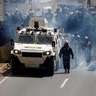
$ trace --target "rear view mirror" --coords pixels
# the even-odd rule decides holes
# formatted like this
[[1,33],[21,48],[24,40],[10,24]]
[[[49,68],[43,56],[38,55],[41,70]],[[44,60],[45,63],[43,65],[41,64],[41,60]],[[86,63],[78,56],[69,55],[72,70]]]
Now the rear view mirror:
[[55,41],[52,41],[52,47],[55,47]]
[[14,40],[12,39],[11,38],[10,42],[13,47],[14,45]]

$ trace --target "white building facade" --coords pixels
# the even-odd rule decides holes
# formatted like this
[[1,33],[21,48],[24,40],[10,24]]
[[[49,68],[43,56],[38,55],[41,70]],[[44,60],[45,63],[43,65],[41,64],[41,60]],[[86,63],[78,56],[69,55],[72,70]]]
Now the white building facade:
[[4,4],[3,0],[0,0],[0,21],[3,21],[4,19],[3,12],[4,10],[3,11],[4,7],[3,9],[4,5]]

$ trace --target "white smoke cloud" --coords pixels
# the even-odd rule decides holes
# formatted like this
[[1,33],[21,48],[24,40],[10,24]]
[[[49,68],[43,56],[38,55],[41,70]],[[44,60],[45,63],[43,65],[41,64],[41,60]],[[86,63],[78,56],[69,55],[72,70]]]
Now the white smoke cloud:
[[[74,60],[71,60],[70,65],[71,63],[71,68],[83,68],[87,67],[89,71],[92,70],[90,71],[95,71],[96,69],[96,65],[95,61],[96,55],[96,46],[94,46],[96,42],[96,17],[93,18],[91,13],[87,10],[79,7],[81,6],[78,5],[82,4],[81,0],[60,0],[56,0],[56,2],[61,4],[65,4],[66,6],[64,6],[64,14],[63,12],[64,17],[61,21],[65,20],[65,24],[66,24],[68,28],[69,29],[65,32],[69,34],[67,35],[69,36],[65,37],[63,35],[62,39],[67,38],[74,51],[74,56],[75,54]],[[82,52],[80,55],[79,52],[82,48],[78,49],[78,48],[82,41],[83,43],[84,41],[84,37],[87,35],[89,37],[92,44],[92,52],[91,50],[92,55],[90,64],[87,64],[85,60],[85,54]],[[12,21],[13,28],[12,26],[11,29],[9,25],[10,36],[13,37],[14,33],[16,36],[16,31],[15,29],[17,25],[17,24],[21,26],[22,24],[22,22],[18,22],[18,19],[22,19],[23,22],[26,18],[26,16],[24,16],[24,18],[19,14],[18,18]],[[29,11],[32,2],[29,1],[31,0],[26,0],[25,5],[23,3],[22,6],[16,4],[16,6],[19,10],[16,11],[21,11],[26,11],[22,13],[26,13],[27,8]],[[10,4],[11,6],[4,6],[6,7],[4,11],[9,10],[7,9],[11,10],[12,14],[9,14],[11,15],[7,17],[7,20],[9,21],[5,21],[9,24],[8,25],[10,24],[7,22],[11,22],[12,18],[17,14],[14,14],[14,11],[12,6],[13,6],[14,5]],[[80,42],[76,42],[79,41],[74,37],[76,37],[75,33],[77,33],[77,39],[78,37]],[[60,68],[63,68],[62,64],[62,60],[61,58]],[[13,21],[17,21],[17,23],[15,24],[13,24]],[[68,5],[74,5],[72,6],[67,6]],[[76,19],[74,18],[77,18],[77,21],[75,21]],[[36,0],[33,1],[36,3]],[[75,41],[72,40],[75,38]],[[64,23],[63,21],[62,25]],[[63,40],[62,44],[64,42]],[[82,14],[83,11],[83,16]],[[63,26],[65,27],[64,24]],[[68,20],[69,18],[69,22]],[[59,23],[61,23],[60,21]],[[26,24],[25,22],[24,24]],[[68,25],[69,23],[69,27]],[[83,1],[85,0],[82,0]],[[29,13],[28,14],[29,16]]]

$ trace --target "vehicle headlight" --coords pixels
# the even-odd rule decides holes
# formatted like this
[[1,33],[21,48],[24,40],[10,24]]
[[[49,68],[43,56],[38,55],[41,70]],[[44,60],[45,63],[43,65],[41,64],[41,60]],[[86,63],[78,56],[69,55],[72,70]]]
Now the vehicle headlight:
[[50,55],[51,53],[51,51],[47,51],[42,53],[44,54],[42,55]]
[[21,51],[18,50],[14,50],[14,53],[17,54],[21,54]]

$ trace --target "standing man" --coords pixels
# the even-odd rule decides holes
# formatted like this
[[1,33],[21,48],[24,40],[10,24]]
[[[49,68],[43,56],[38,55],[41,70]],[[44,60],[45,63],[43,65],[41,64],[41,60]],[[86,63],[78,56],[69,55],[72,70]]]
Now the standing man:
[[65,73],[70,73],[70,55],[71,55],[73,60],[74,56],[72,49],[69,45],[67,39],[64,43],[64,45],[60,50],[59,57],[61,58],[62,55],[63,59],[63,66],[65,70]]
[[44,17],[47,19],[48,23],[49,28],[50,27],[54,26],[52,24],[53,13],[52,15],[51,9],[48,9],[48,12],[44,14]]
[[88,37],[86,35],[85,38],[84,46],[82,47],[84,47],[85,59],[87,64],[89,64],[91,60],[91,43]]

